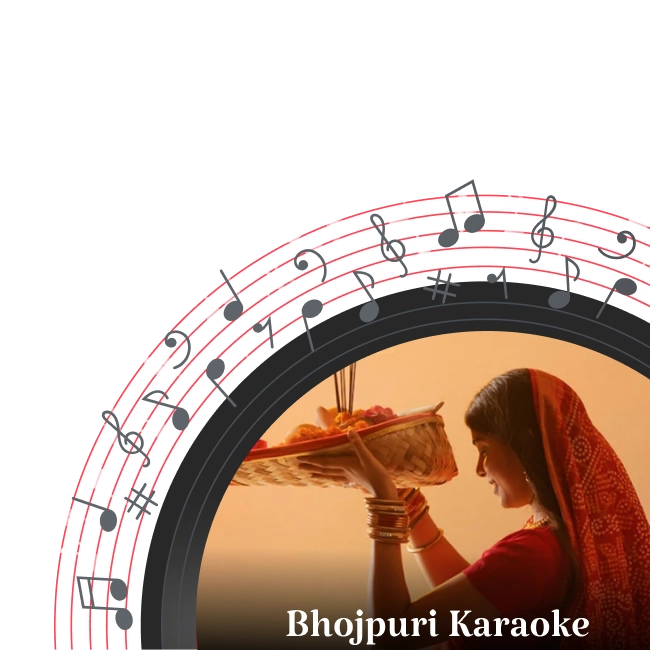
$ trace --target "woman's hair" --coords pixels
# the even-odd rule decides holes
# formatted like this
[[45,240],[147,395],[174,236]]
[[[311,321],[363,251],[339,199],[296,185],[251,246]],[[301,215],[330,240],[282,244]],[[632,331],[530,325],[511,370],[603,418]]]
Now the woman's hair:
[[542,435],[538,422],[534,401],[531,377],[528,369],[515,369],[494,378],[474,397],[465,414],[465,423],[469,428],[486,436],[495,438],[512,448],[523,466],[529,483],[536,499],[557,532],[561,542],[569,552],[576,570],[577,565],[562,516],[561,509],[552,484],[544,451]]

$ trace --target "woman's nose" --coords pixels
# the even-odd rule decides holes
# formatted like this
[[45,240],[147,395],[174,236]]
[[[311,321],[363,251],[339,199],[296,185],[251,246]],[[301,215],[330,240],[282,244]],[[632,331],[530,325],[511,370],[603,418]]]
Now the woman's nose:
[[483,457],[479,456],[478,462],[476,468],[476,472],[479,477],[485,477],[486,473],[484,469],[484,464]]

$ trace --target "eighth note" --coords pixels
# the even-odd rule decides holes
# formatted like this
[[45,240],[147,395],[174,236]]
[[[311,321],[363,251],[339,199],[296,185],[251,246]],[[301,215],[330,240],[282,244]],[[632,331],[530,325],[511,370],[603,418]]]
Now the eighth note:
[[189,424],[190,420],[188,412],[185,409],[175,405],[165,403],[157,400],[149,399],[154,394],[159,393],[163,395],[165,399],[169,399],[166,393],[160,390],[155,390],[148,393],[142,400],[158,405],[174,409],[174,412],[172,418],[172,425],[179,431],[185,430]]
[[225,319],[232,322],[239,318],[243,312],[243,305],[237,294],[230,283],[222,269],[220,271],[227,285],[235,298],[235,301],[228,303],[224,310],[224,315]]
[[492,284],[496,283],[502,276],[503,278],[503,283],[504,293],[505,299],[508,299],[507,286],[506,275],[506,271],[505,266],[497,277],[494,273],[490,273],[487,277],[488,283]]
[[[551,246],[554,240],[554,234],[551,228],[546,227],[546,221],[553,213],[557,205],[557,201],[553,195],[549,195],[546,200],[543,219],[536,223],[531,233],[531,238],[534,245],[539,248],[537,260],[530,259],[530,263],[537,263],[541,257],[542,251],[545,248]],[[550,235],[550,240],[543,244],[544,235],[544,231],[548,231]],[[550,212],[548,209],[549,200],[552,200],[553,204]],[[539,237],[539,244],[535,239],[536,233]]]
[[622,294],[622,295],[629,296],[635,293],[637,289],[637,285],[634,280],[624,277],[618,279],[613,286],[601,307],[596,317],[598,320],[604,308],[608,303],[610,298],[615,290]]
[[360,319],[364,322],[367,323],[374,321],[379,312],[379,307],[376,301],[370,293],[360,277],[360,275],[366,275],[370,280],[372,289],[374,289],[374,278],[369,273],[362,271],[353,271],[353,273],[369,298],[370,302],[364,304],[361,308],[359,314]]
[[[118,419],[113,412],[107,410],[102,413],[102,417],[106,423],[114,429],[118,435],[118,442],[122,450],[128,454],[140,453],[144,456],[145,460],[143,467],[148,467],[150,464],[150,458],[143,452],[144,440],[141,434],[135,432],[131,432],[125,435],[120,428]],[[123,444],[122,439],[132,447],[128,449]],[[112,416],[115,420],[116,424],[114,424],[109,420],[109,416]],[[131,436],[135,436],[135,440],[132,442],[130,438]]]
[[107,532],[114,530],[117,524],[117,518],[115,512],[109,509],[97,505],[90,502],[84,501],[75,497],[72,497],[73,500],[89,506],[100,509],[103,511],[100,517],[100,525],[103,530]]
[[623,259],[628,257],[632,254],[635,249],[636,245],[636,240],[634,235],[629,231],[620,231],[617,236],[617,241],[622,244],[626,242],[628,237],[632,239],[632,246],[630,250],[626,253],[622,255],[611,255],[605,252],[600,248],[597,250],[603,255],[611,259]]
[[580,270],[577,264],[570,258],[565,256],[566,278],[567,289],[555,291],[549,298],[548,301],[549,306],[555,309],[561,309],[570,303],[570,280],[569,263],[573,264],[576,270],[576,276],[572,279],[575,281],[580,277]]
[[227,400],[234,406],[237,406],[227,393],[219,386],[216,380],[222,376],[225,371],[225,363],[220,359],[218,358],[211,361],[208,365],[205,372],[208,377]]
[[471,215],[465,220],[464,225],[465,230],[470,233],[474,233],[479,231],[485,226],[485,218],[481,206],[478,194],[473,179],[445,195],[449,213],[453,224],[452,228],[444,230],[439,236],[438,242],[441,247],[451,247],[459,240],[459,233],[449,198],[468,186],[472,185],[472,190],[478,206],[479,212]]
[[322,311],[323,305],[318,299],[312,299],[305,303],[302,308],[302,315],[304,324],[310,345],[311,351],[314,352],[314,348],[307,319],[317,317]]
[[[83,609],[99,610],[106,611],[116,611],[115,621],[119,628],[123,630],[127,630],[132,626],[133,618],[128,609],[120,607],[99,606],[95,604],[93,592],[92,582],[110,582],[109,590],[111,595],[115,600],[120,601],[124,600],[127,595],[127,587],[123,580],[112,578],[105,578],[80,576],[76,576],[77,583],[82,606]],[[90,605],[85,605],[81,583],[81,581],[86,579],[90,597]]]

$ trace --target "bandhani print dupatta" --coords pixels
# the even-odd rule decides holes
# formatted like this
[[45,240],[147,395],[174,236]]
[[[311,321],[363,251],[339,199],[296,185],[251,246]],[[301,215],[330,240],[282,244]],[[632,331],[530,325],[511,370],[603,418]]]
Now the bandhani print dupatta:
[[589,634],[584,638],[568,637],[563,648],[580,648],[592,650],[644,650],[650,647],[650,527],[628,474],[612,448],[590,420],[584,405],[574,390],[556,377],[539,370],[530,370],[536,411],[542,433],[546,457],[552,482],[573,547],[576,552],[581,573],[578,595],[565,615],[589,619]]

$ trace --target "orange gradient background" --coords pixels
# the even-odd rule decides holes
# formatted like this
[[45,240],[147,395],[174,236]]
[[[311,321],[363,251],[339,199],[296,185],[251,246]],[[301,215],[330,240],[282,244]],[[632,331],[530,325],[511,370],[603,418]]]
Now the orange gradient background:
[[[354,408],[365,408],[379,404],[397,411],[445,401],[441,411],[460,474],[444,486],[422,488],[430,504],[431,516],[470,563],[500,538],[521,527],[529,514],[528,509],[504,510],[484,479],[475,474],[477,455],[462,416],[473,396],[492,377],[516,367],[535,367],[556,375],[573,387],[582,399],[592,420],[622,459],[648,516],[650,509],[650,419],[647,412],[650,401],[650,380],[615,360],[582,347],[549,338],[507,332],[472,332],[435,336],[390,348],[358,361]],[[288,609],[319,610],[320,616],[356,618],[356,609],[366,610],[366,591],[370,544],[366,532],[363,494],[356,489],[303,487],[230,487],[216,513],[203,558],[198,592],[197,627],[200,648],[217,643],[230,647],[234,639],[256,639],[267,647],[313,647],[313,637],[288,638]],[[316,406],[335,406],[334,381],[330,378],[300,398],[262,436],[271,445],[278,443],[299,423],[313,421]],[[407,583],[414,600],[429,589],[410,554],[403,552]],[[327,647],[351,647],[346,639],[327,638]]]

